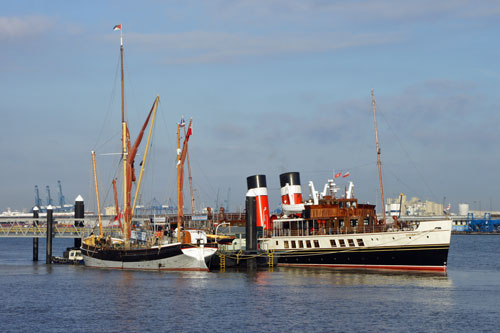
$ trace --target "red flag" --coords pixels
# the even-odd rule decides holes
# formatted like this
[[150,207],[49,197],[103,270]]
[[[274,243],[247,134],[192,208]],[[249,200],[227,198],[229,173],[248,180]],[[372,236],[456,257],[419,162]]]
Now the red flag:
[[191,125],[188,129],[187,133],[186,134],[186,139],[190,139],[189,138],[192,134],[192,127]]
[[113,28],[113,31],[120,30],[122,30],[122,24],[117,24],[119,25],[115,25]]
[[350,174],[350,172],[347,172],[341,177],[345,178],[349,176]]
[[336,174],[335,174],[334,178],[337,178],[341,176],[343,174],[340,172]]

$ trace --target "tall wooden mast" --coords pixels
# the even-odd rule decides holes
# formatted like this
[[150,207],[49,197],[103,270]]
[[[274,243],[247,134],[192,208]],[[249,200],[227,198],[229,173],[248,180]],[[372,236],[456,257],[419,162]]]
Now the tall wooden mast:
[[101,216],[100,201],[99,195],[98,180],[96,168],[95,155],[95,150],[91,152],[92,159],[94,178],[96,195],[97,207],[98,212],[99,230],[99,234],[100,238],[103,238],[103,233]]
[[189,139],[192,134],[192,119],[190,119],[189,125],[184,140],[182,150],[180,144],[180,124],[178,124],[177,129],[177,173],[178,205],[177,228],[178,242],[181,242],[181,231],[183,216],[183,174],[184,162],[187,156],[188,144]]
[[[191,212],[193,216],[195,212],[195,202],[193,189],[192,182],[192,178],[190,164],[189,154],[187,151],[186,155],[188,170],[189,181],[191,198],[192,211]],[[186,129],[184,126],[184,134],[186,137]]]
[[[121,109],[122,131],[122,150],[123,172],[123,211],[126,213],[127,207],[131,204],[127,202],[127,150],[128,146],[127,137],[127,124],[125,120],[124,89],[124,77],[123,54],[123,40],[121,26],[120,24],[120,49],[121,71]],[[128,214],[124,214],[123,236],[126,241],[129,239],[130,231],[130,220]]]
[[385,203],[384,199],[383,186],[382,178],[381,163],[381,153],[379,145],[378,134],[376,115],[376,107],[374,95],[374,90],[372,89],[371,93],[374,118],[375,134],[376,141],[377,157],[377,161],[379,176],[381,198],[383,217],[384,224],[386,224]]

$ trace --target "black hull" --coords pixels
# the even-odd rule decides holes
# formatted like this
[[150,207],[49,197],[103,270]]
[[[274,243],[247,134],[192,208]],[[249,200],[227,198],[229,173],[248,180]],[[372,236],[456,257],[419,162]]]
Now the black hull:
[[161,248],[129,249],[128,250],[122,249],[104,249],[84,244],[82,244],[81,251],[82,255],[101,260],[121,262],[138,262],[156,260],[169,258],[181,255],[183,254],[181,250],[182,247],[186,247],[186,245],[178,244],[170,246],[166,246]]
[[281,252],[277,252],[279,266],[321,267],[363,269],[380,269],[403,270],[438,271],[446,271],[447,260],[449,245],[441,245],[443,246],[410,247],[378,248],[349,249],[351,250],[327,249],[323,250],[315,249],[310,251],[304,250]]

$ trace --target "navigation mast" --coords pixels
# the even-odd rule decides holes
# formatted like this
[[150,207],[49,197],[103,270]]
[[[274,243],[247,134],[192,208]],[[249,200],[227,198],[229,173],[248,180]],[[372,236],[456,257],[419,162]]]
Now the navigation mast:
[[376,141],[377,157],[377,161],[379,177],[380,187],[382,207],[383,217],[384,224],[386,224],[386,220],[385,205],[383,189],[382,175],[381,166],[381,154],[378,137],[378,133],[376,117],[376,107],[374,95],[374,89],[372,89],[371,93],[374,118],[375,134]]

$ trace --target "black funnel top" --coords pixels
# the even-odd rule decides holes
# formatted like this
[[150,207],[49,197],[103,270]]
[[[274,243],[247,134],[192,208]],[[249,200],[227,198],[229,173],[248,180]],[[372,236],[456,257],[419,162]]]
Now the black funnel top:
[[247,189],[262,188],[267,188],[266,177],[265,175],[253,175],[255,176],[251,176],[247,177]]
[[280,175],[280,186],[283,187],[288,183],[290,185],[300,185],[300,176],[299,172],[287,172],[289,173],[284,173]]

